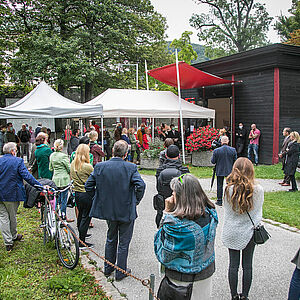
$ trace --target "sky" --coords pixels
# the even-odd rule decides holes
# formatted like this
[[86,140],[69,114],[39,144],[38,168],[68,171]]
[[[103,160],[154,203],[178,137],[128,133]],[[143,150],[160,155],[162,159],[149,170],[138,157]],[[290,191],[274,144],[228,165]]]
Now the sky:
[[[189,25],[189,20],[193,13],[197,13],[208,12],[208,5],[202,4],[199,5],[194,2],[194,0],[150,0],[156,11],[162,14],[167,20],[168,28],[166,32],[168,36],[167,40],[171,41],[176,38],[180,38],[182,33],[185,31],[192,31],[191,40],[194,43],[201,44],[197,36],[197,32],[194,28]],[[291,8],[292,0],[261,0],[257,1],[266,5],[266,8],[270,16],[274,18],[271,24],[270,29],[268,36],[271,42],[274,43],[280,42],[280,39],[277,35],[276,31],[272,29],[272,26],[275,22],[275,17],[281,14],[289,16],[288,9]]]

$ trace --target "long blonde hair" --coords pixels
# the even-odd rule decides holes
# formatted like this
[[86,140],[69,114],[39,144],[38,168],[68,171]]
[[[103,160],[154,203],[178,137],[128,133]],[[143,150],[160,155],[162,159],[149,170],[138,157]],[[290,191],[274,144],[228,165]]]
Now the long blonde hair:
[[[232,171],[228,177],[226,178],[227,184],[225,191],[227,197],[227,201],[231,204],[233,210],[241,214],[242,214],[253,209],[253,201],[254,179],[254,168],[252,162],[248,158],[240,157],[234,163]],[[233,189],[231,197],[229,197],[229,188],[233,185]]]
[[74,164],[75,171],[79,171],[82,167],[84,163],[90,163],[90,159],[89,155],[90,149],[88,145],[84,144],[81,144],[77,147],[75,155]]
[[294,131],[290,133],[290,136],[292,136],[296,142],[296,143],[300,143],[300,137],[298,132],[296,131]]

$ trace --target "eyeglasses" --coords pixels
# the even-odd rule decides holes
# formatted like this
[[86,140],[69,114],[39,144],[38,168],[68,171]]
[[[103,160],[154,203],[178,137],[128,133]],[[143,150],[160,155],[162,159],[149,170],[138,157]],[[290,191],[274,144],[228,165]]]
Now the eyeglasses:
[[182,175],[178,177],[178,179],[182,184],[183,182],[183,177],[187,174],[182,174]]

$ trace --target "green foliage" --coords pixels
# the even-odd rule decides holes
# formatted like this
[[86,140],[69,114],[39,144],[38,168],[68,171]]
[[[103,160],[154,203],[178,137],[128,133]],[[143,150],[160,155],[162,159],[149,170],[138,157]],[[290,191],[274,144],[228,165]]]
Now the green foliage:
[[153,158],[151,159],[159,158],[159,156],[160,152],[164,149],[163,144],[163,140],[162,142],[159,138],[155,138],[150,144],[149,142],[149,149],[143,151],[141,155],[143,159],[144,158]]
[[190,20],[190,25],[199,30],[198,36],[200,41],[205,41],[207,46],[218,49],[223,49],[226,53],[239,52],[247,50],[264,45],[268,43],[266,34],[272,19],[266,10],[264,4],[254,3],[256,0],[244,0],[240,1],[232,0],[197,0],[196,2],[200,4],[207,4],[210,8],[210,14],[193,14]]
[[298,0],[292,0],[292,7],[288,10],[291,15],[290,17],[287,17],[281,14],[281,16],[277,17],[277,20],[274,26],[274,28],[278,33],[282,40],[282,41],[286,41],[291,38],[291,34],[296,31],[300,29],[300,1]]
[[79,265],[73,270],[68,270],[61,265],[53,242],[43,246],[43,240],[42,231],[39,227],[40,223],[40,216],[36,209],[26,209],[20,207],[17,215],[18,223],[18,232],[23,234],[24,240],[20,242],[16,242],[12,251],[9,254],[5,249],[2,237],[0,235],[0,287],[0,299],[12,300],[33,299],[71,299],[76,293],[76,299],[101,299],[106,300],[110,299],[97,284],[94,277],[92,276]]
[[264,218],[271,219],[278,222],[287,224],[291,226],[296,227],[300,229],[300,205],[299,196],[300,192],[289,193],[289,192],[284,191],[282,192],[269,192],[264,194],[263,216]]
[[[12,0],[4,3],[1,7],[3,13],[0,18],[0,35],[5,36],[5,40],[10,42],[13,50],[5,57],[9,63],[8,73],[14,81],[22,82],[31,82],[36,79],[43,79],[59,87],[59,92],[63,93],[65,89],[71,86],[84,87],[86,100],[91,97],[94,89],[98,92],[110,87],[131,87],[135,82],[135,76],[129,76],[129,72],[120,72],[119,64],[143,62],[146,58],[150,66],[161,66],[166,61],[167,51],[164,37],[166,26],[166,21],[161,15],[155,12],[150,0],[127,0],[109,1],[71,0],[62,1],[56,0],[43,0],[37,1],[21,0]],[[142,67],[139,74],[143,74]]]

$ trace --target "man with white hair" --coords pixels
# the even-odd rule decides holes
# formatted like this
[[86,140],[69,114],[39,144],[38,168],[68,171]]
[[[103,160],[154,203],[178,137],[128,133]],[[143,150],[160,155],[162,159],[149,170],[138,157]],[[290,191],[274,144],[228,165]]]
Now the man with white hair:
[[20,201],[25,201],[26,196],[23,179],[31,185],[41,185],[29,172],[25,166],[23,159],[16,157],[17,151],[16,143],[10,142],[4,145],[3,149],[4,155],[0,159],[0,228],[7,251],[11,251],[13,247],[13,243],[22,239],[22,235],[17,233],[17,222],[16,215]]
[[222,136],[221,141],[221,147],[218,148],[213,151],[213,155],[211,160],[212,164],[215,164],[217,180],[217,200],[216,204],[222,207],[223,187],[224,177],[226,177],[231,173],[233,164],[237,158],[237,153],[235,148],[228,146],[229,140],[230,139],[226,136]]

